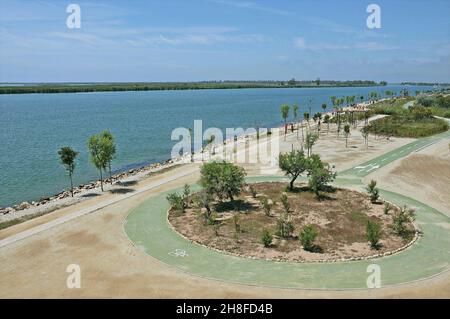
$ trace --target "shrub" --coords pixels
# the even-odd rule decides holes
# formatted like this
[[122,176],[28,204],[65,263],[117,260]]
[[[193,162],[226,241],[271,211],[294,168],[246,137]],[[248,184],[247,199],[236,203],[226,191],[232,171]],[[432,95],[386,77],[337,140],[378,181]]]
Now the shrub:
[[409,209],[407,206],[403,206],[401,209],[392,216],[393,220],[392,228],[396,234],[404,238],[408,237],[410,233],[410,232],[407,226],[407,222],[409,221],[413,221],[415,217],[415,214],[413,209]]
[[372,248],[378,249],[379,247],[379,242],[381,235],[381,227],[379,223],[369,220],[367,221],[366,230],[366,237],[367,239],[370,243]]
[[301,244],[305,250],[310,251],[312,250],[314,246],[314,242],[318,234],[317,230],[316,229],[313,225],[307,225],[302,228],[302,229],[299,235],[299,239]]
[[286,193],[283,193],[281,196],[281,202],[285,212],[285,214],[289,215],[290,213],[290,204],[287,196]]
[[241,231],[240,218],[239,214],[234,214],[233,217],[233,222],[235,227],[235,231],[238,235]]
[[370,199],[371,203],[375,203],[378,201],[379,197],[379,191],[377,187],[376,188],[377,183],[375,180],[371,180],[369,184],[367,185],[366,189],[370,196]]
[[284,215],[280,217],[277,221],[276,230],[276,234],[281,237],[283,238],[287,238],[291,237],[294,230],[294,226],[293,224],[288,217]]
[[392,208],[390,204],[386,202],[384,205],[384,206],[383,210],[384,214],[389,214],[389,213]]
[[269,203],[268,199],[265,197],[264,196],[261,200],[261,204],[266,216],[270,217],[271,216],[271,212],[273,204]]
[[270,247],[272,243],[273,237],[270,232],[266,229],[263,229],[262,236],[261,235],[261,240],[265,248],[266,247]]
[[181,195],[177,193],[169,193],[166,198],[170,204],[171,207],[176,211],[184,212],[185,208],[186,208],[185,201],[183,195]]
[[251,185],[249,186],[249,190],[253,198],[256,198],[257,196],[257,192],[255,188]]

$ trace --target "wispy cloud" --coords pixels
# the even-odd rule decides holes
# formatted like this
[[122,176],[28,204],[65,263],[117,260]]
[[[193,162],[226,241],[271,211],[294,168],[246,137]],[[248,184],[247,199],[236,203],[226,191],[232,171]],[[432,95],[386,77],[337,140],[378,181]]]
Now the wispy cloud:
[[399,46],[393,46],[377,42],[361,42],[349,44],[341,43],[313,43],[311,44],[307,43],[304,37],[297,37],[293,39],[293,44],[295,48],[313,51],[343,50],[357,49],[365,51],[371,51],[394,50],[401,48]]
[[293,15],[293,13],[288,11],[275,8],[271,7],[263,6],[259,4],[254,2],[244,1],[219,0],[209,0],[209,2],[236,7],[241,9],[241,8],[254,10],[285,16],[289,16]]

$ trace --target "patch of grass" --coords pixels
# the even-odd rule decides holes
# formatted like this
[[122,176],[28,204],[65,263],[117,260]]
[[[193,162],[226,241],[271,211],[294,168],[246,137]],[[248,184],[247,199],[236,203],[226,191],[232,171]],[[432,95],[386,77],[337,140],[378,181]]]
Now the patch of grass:
[[433,117],[418,119],[411,116],[392,115],[392,116],[387,117],[371,122],[368,127],[369,132],[373,134],[390,136],[414,138],[430,136],[439,133],[447,131],[449,128],[448,124],[443,120],[434,118]]

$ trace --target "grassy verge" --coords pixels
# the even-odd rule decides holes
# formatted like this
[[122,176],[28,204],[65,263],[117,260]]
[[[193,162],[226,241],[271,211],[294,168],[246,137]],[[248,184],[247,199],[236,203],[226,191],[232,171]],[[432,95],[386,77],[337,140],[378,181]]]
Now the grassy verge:
[[399,115],[393,115],[371,122],[368,126],[369,132],[377,135],[381,135],[413,138],[424,137],[443,132],[449,129],[448,124],[443,120],[431,117],[418,119],[411,116]]

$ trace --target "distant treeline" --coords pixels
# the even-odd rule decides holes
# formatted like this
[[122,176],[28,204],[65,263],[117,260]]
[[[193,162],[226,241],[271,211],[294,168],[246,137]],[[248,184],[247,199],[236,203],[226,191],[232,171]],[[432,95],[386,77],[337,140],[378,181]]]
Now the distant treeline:
[[450,86],[450,83],[440,83],[434,82],[436,83],[426,82],[402,82],[401,85],[406,85],[423,86]]
[[332,87],[354,87],[386,85],[386,82],[362,81],[322,81],[318,79],[314,81],[297,81],[293,79],[288,81],[215,81],[193,82],[170,82],[128,83],[53,83],[14,85],[9,86],[6,84],[0,87],[0,94],[14,94],[37,93],[63,93],[86,92],[130,91],[168,90],[186,90],[209,89],[233,89],[256,88],[277,88]]

